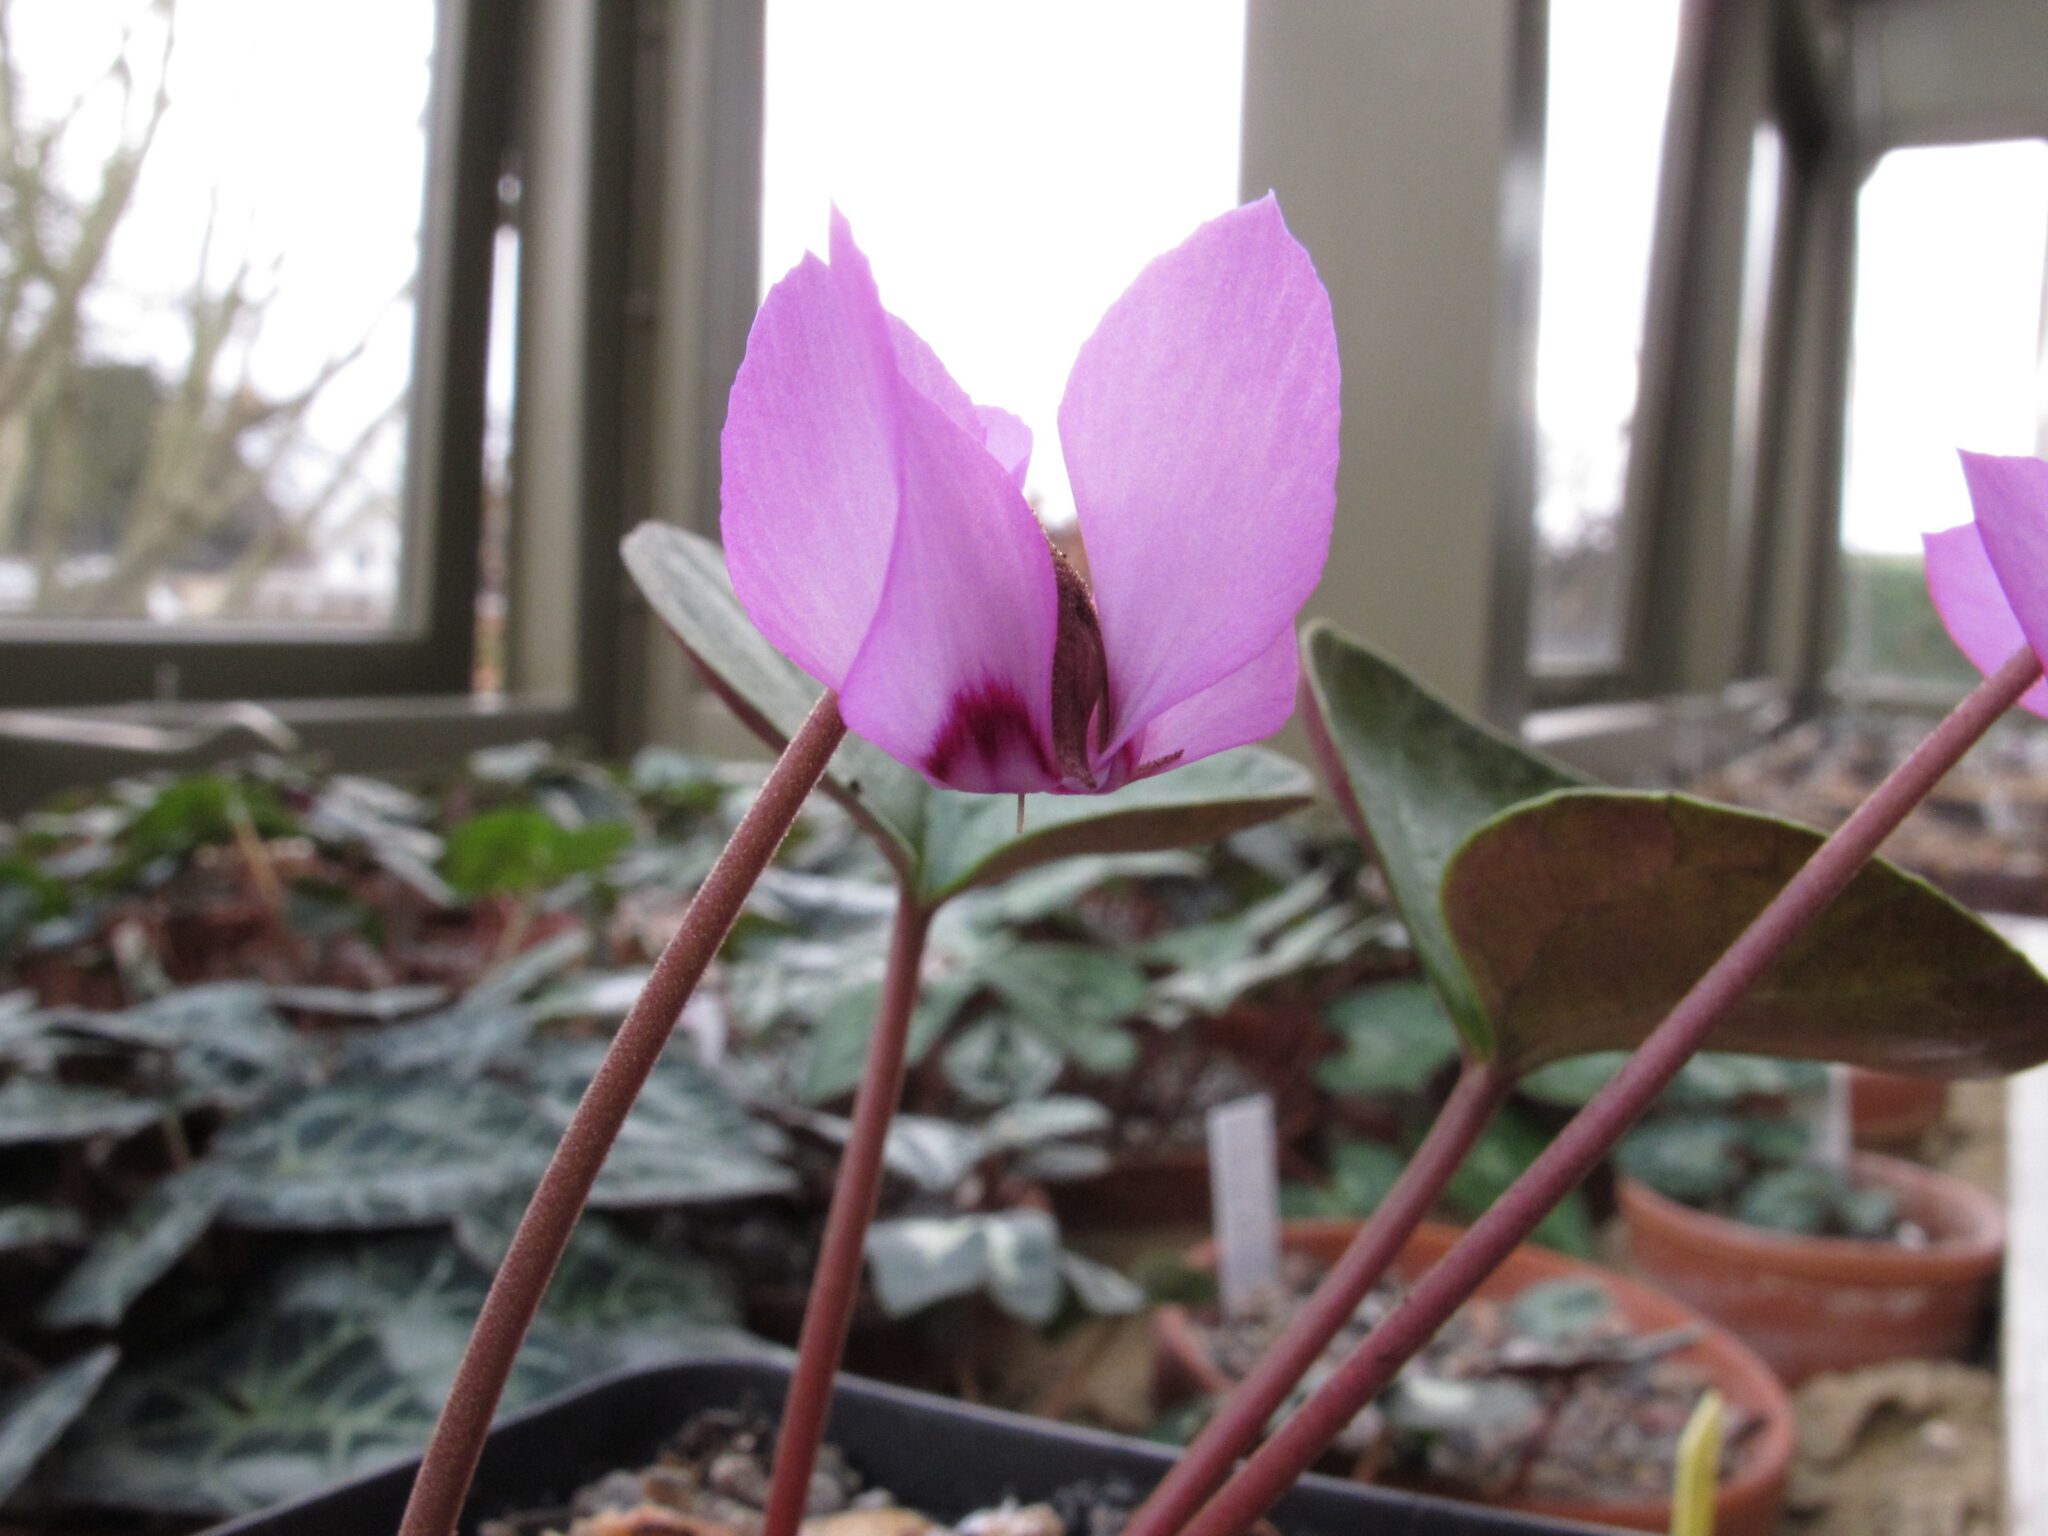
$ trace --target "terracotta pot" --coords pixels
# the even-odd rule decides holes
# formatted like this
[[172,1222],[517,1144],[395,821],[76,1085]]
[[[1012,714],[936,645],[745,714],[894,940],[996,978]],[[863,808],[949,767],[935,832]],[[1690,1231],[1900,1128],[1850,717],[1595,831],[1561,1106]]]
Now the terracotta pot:
[[1928,1247],[1914,1249],[1887,1242],[1798,1236],[1756,1228],[1687,1207],[1631,1179],[1619,1181],[1619,1207],[1627,1225],[1632,1268],[1742,1336],[1791,1385],[1817,1373],[1904,1358],[1943,1358],[1963,1353],[1974,1341],[2003,1254],[2003,1213],[1992,1197],[1957,1179],[1901,1160],[1865,1153],[1854,1160],[1856,1178],[1892,1190],[1905,1216],[1931,1235]]
[[1853,1138],[1859,1147],[1891,1149],[1910,1147],[1941,1122],[1946,1110],[1950,1084],[1944,1079],[1851,1067],[1849,1071],[1849,1092]]
[[[1710,1379],[1735,1411],[1759,1421],[1740,1472],[1722,1484],[1716,1496],[1716,1536],[1775,1536],[1795,1443],[1793,1410],[1783,1387],[1751,1349],[1683,1304],[1624,1276],[1538,1247],[1518,1248],[1477,1290],[1481,1298],[1502,1302],[1535,1285],[1558,1280],[1590,1279],[1604,1287],[1631,1328],[1643,1334],[1693,1326],[1701,1330],[1699,1341],[1672,1356]],[[1187,1309],[1168,1305],[1155,1311],[1158,1386],[1163,1402],[1187,1395],[1224,1393],[1233,1385],[1208,1350]],[[1669,1530],[1672,1511],[1668,1499],[1585,1501],[1516,1496],[1493,1501],[1499,1507],[1560,1520],[1655,1531]],[[1285,1223],[1282,1246],[1326,1266],[1334,1264],[1361,1225],[1344,1219]],[[1460,1228],[1433,1222],[1423,1224],[1399,1253],[1392,1270],[1405,1281],[1420,1277],[1463,1234]],[[1204,1243],[1188,1256],[1192,1265],[1214,1265],[1214,1244]]]

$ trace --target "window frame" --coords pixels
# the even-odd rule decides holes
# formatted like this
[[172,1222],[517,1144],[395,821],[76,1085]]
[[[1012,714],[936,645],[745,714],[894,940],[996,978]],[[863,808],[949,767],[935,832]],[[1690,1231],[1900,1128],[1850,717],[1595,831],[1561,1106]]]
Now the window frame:
[[[1840,306],[1829,292],[1842,263],[1839,187],[1851,142],[1847,73],[1822,17],[1796,6],[1726,7],[1688,0],[1683,13],[1659,196],[1635,430],[1622,516],[1633,528],[1622,656],[1611,667],[1540,667],[1531,655],[1528,606],[1495,653],[1509,680],[1496,691],[1521,697],[1524,734],[1616,778],[1724,756],[1810,706],[1819,695],[1831,560],[1825,547],[1839,456],[1838,430],[1825,409],[1793,424],[1787,407],[1805,394],[1839,399]],[[1750,314],[1743,258],[1755,130],[1767,121],[1779,131],[1782,171],[1764,301]],[[1533,585],[1533,498],[1503,506],[1527,552],[1506,581]],[[1745,210],[1731,247],[1725,214],[1729,205]],[[1743,349],[1757,348],[1753,374],[1744,380]],[[1744,104],[1739,121],[1724,105],[1731,96]]]
[[163,702],[468,694],[473,656],[482,490],[481,442],[498,177],[508,143],[515,86],[515,34],[489,0],[438,0],[415,316],[414,359],[401,504],[406,529],[403,613],[390,629],[326,632],[301,627],[11,623],[0,625],[0,708],[44,711]]

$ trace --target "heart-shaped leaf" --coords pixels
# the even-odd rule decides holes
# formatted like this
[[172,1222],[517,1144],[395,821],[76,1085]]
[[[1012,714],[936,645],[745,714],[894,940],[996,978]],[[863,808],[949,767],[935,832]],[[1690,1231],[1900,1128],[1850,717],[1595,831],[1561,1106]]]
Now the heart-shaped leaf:
[[1006,1313],[1038,1326],[1052,1320],[1063,1294],[1060,1239],[1054,1218],[1039,1210],[1020,1210],[938,1217],[904,1217],[875,1223],[866,1234],[866,1256],[877,1299],[887,1316],[902,1318],[948,1298],[985,1291]]
[[[682,1041],[673,1043],[659,1058],[606,1159],[588,1202],[595,1209],[694,1205],[791,1192],[795,1178],[775,1155],[781,1140],[772,1129],[751,1119]],[[548,1127],[542,1150],[569,1121],[605,1050],[596,1041],[548,1041],[531,1058]]]
[[[624,562],[658,616],[690,654],[707,681],[748,728],[779,751],[798,728],[820,696],[820,686],[783,657],[754,626],[734,596],[721,551],[715,542],[671,525],[649,522],[638,527],[623,541]],[[876,835],[900,870],[912,868],[919,848],[927,786],[921,778],[864,741],[848,735],[827,769],[827,787]]]
[[[850,735],[827,769],[826,786],[882,843],[891,860],[931,908],[963,890],[1072,854],[1143,852],[1210,842],[1308,803],[1308,775],[1281,757],[1244,747],[1126,786],[1112,795],[1032,796],[1021,833],[1014,798],[934,790],[918,774]],[[625,561],[652,606],[742,721],[774,747],[784,744],[816,701],[820,689],[755,630],[732,592],[721,552],[713,542],[670,525],[649,523],[635,530],[624,543]]]
[[[49,1478],[56,1494],[84,1504],[213,1517],[248,1511],[360,1473],[419,1449],[431,1428],[489,1282],[489,1271],[443,1236],[416,1236],[364,1242],[308,1254],[240,1301],[233,1316],[117,1373],[54,1459]],[[702,1264],[629,1239],[599,1219],[580,1224],[506,1388],[508,1410],[616,1369],[694,1350],[734,1348],[734,1303],[724,1281]]]
[[[1812,854],[1822,835],[1790,822],[1670,794],[1571,789],[1519,806],[1477,830],[1449,863],[1442,908],[1480,1006],[1496,1032],[1502,1061],[1517,1074],[1583,1051],[1634,1048]],[[1962,1076],[2014,1072],[2048,1058],[2048,980],[1993,930],[1924,881],[1874,860],[1721,1019],[1711,1040],[1716,1049],[1845,1062],[1888,1070]]]
[[1316,1067],[1316,1080],[1325,1090],[1340,1095],[1421,1094],[1457,1056],[1457,1038],[1434,991],[1420,980],[1397,980],[1353,991],[1333,1002],[1327,1012],[1328,1021],[1345,1046],[1342,1053]]
[[217,1140],[213,1154],[228,1180],[223,1216],[232,1226],[285,1230],[364,1230],[441,1224],[476,1202],[532,1182],[547,1159],[548,1142],[538,1108],[528,1095],[489,1078],[466,1082],[363,1076],[306,1094],[230,1126]]
[[1421,962],[1470,1052],[1484,1059],[1496,1049],[1486,1013],[1465,971],[1438,902],[1443,873],[1456,850],[1476,827],[1518,803],[1583,781],[1574,774],[1461,714],[1384,656],[1318,622],[1304,635],[1303,654],[1311,704],[1310,733],[1326,776],[1362,841],[1376,853]]

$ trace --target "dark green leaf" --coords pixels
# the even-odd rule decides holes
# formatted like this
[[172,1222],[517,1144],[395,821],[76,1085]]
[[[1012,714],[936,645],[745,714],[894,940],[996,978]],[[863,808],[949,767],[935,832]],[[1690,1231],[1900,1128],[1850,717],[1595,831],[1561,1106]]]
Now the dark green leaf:
[[[1823,1090],[1826,1068],[1820,1064],[1733,1053],[1704,1052],[1689,1060],[1659,1100],[1664,1104],[1702,1107],[1735,1105],[1745,1100],[1810,1096]],[[1627,1051],[1607,1051],[1571,1057],[1524,1075],[1517,1090],[1540,1102],[1570,1109],[1584,1105],[1628,1059]]]
[[1264,951],[1242,958],[1189,965],[1161,979],[1152,990],[1147,1012],[1157,1023],[1174,1024],[1194,1016],[1218,1016],[1263,985],[1301,978],[1344,963],[1368,944],[1385,937],[1392,919],[1365,915],[1347,902],[1328,906],[1280,933]]
[[980,920],[992,923],[1024,925],[1067,914],[1082,897],[1114,882],[1172,879],[1193,880],[1205,878],[1209,867],[1203,859],[1182,849],[1126,854],[1081,854],[1024,872],[976,894],[975,913]]
[[[801,1096],[809,1103],[823,1103],[852,1092],[864,1068],[881,991],[879,979],[838,993],[819,1014],[809,1042]],[[911,1066],[919,1065],[934,1047],[958,1011],[980,984],[973,973],[956,972],[932,977],[928,972],[914,1009],[905,1057]]]
[[79,1141],[102,1135],[124,1136],[163,1122],[168,1112],[166,1105],[101,1088],[61,1083],[23,1074],[0,1084],[0,1147],[37,1143]]
[[570,827],[529,806],[508,806],[476,816],[450,829],[440,871],[459,894],[471,899],[493,894],[534,894],[578,875],[601,872],[632,839],[632,826],[619,820]]
[[530,1097],[489,1079],[458,1083],[429,1078],[366,1078],[340,1082],[229,1126],[215,1143],[214,1158],[228,1178],[224,1218],[235,1226],[297,1230],[356,1230],[441,1224],[476,1201],[533,1182],[545,1160],[551,1140]]
[[82,1245],[88,1240],[88,1229],[83,1219],[75,1210],[63,1206],[19,1204],[0,1207],[0,1254],[44,1247],[70,1247]]
[[1821,1235],[1832,1227],[1845,1194],[1839,1175],[1818,1166],[1810,1165],[1768,1170],[1744,1188],[1733,1203],[1732,1217],[1747,1225],[1810,1236]]
[[948,1082],[966,1099],[978,1105],[998,1105],[1033,1098],[1050,1090],[1066,1066],[1065,1057],[1040,1034],[1005,1017],[991,1015],[963,1029],[944,1052],[943,1066]]
[[1546,1344],[1563,1344],[1585,1336],[1599,1328],[1615,1311],[1614,1299],[1599,1281],[1585,1277],[1541,1282],[1520,1292],[1508,1306],[1514,1328]]
[[184,1256],[217,1217],[226,1196],[226,1185],[217,1171],[201,1164],[168,1177],[145,1194],[104,1233],[41,1308],[37,1318],[44,1327],[54,1329],[82,1326],[116,1327],[131,1303]]
[[1027,798],[1025,828],[1019,833],[1015,798],[931,790],[925,823],[919,893],[933,905],[963,890],[1076,854],[1113,854],[1165,850],[1210,843],[1310,803],[1309,777],[1293,762],[1260,748],[1247,746],[1136,782],[1108,795],[1040,795]]
[[[484,1294],[489,1274],[442,1238],[415,1237],[379,1241],[299,1261],[241,1309],[232,1323],[115,1377],[54,1463],[56,1491],[87,1504],[214,1518],[262,1507],[414,1452],[425,1442]],[[573,1240],[554,1287],[519,1357],[503,1403],[508,1410],[615,1368],[698,1348],[730,1348],[731,1297],[701,1267],[627,1242],[599,1222],[586,1220]]]
[[[1445,878],[1444,910],[1482,1008],[1494,1023],[1503,1061],[1518,1072],[1584,1051],[1634,1048],[1812,854],[1821,834],[1791,823],[1675,795],[1568,790],[1521,806],[1478,830],[1455,857]],[[2048,980],[1992,929],[1925,882],[1873,861],[1723,1017],[1712,1038],[1717,1048],[1942,1075],[1985,1075],[2016,1071],[2048,1058]]]
[[909,1217],[877,1222],[868,1230],[866,1255],[877,1298],[887,1315],[902,1318],[948,1298],[984,1291],[1005,1311],[1027,1322],[1043,1326],[1056,1314],[1063,1292],[1058,1231],[1050,1215],[1033,1209],[946,1217]]
[[1637,1126],[1615,1147],[1615,1162],[1621,1171],[1671,1198],[1699,1207],[1723,1202],[1734,1193],[1745,1171],[1741,1153],[1744,1138],[1741,1123],[1729,1117],[1689,1115],[1681,1117],[1653,1118]]
[[[1489,1209],[1545,1148],[1549,1138],[1537,1125],[1510,1107],[1496,1113],[1445,1188],[1444,1201],[1466,1219],[1475,1219]],[[1548,1212],[1532,1236],[1536,1242],[1577,1257],[1588,1258],[1595,1256],[1596,1240],[1591,1214],[1581,1193],[1575,1190]]]
[[1137,1048],[1125,1025],[1145,1004],[1148,981],[1133,963],[1114,952],[1089,946],[1045,943],[1017,945],[990,955],[980,967],[981,980],[1001,996],[1012,1018],[1034,1030],[1086,1072],[1113,1075],[1128,1070],[1136,1060]]
[[[689,1041],[678,1040],[663,1052],[615,1141],[589,1199],[593,1210],[690,1205],[786,1193],[794,1188],[794,1177],[777,1156],[780,1143],[774,1132],[752,1120],[690,1052]],[[551,1152],[604,1054],[601,1042],[550,1042],[534,1058],[533,1070],[539,1075],[546,1131],[538,1145],[543,1156]]]
[[1415,1094],[1425,1091],[1443,1069],[1458,1058],[1457,1036],[1435,992],[1422,980],[1388,982],[1352,992],[1334,1002],[1327,1011],[1327,1021],[1343,1043],[1343,1053],[1317,1066],[1317,1082],[1336,1095]]
[[1407,1161],[1395,1149],[1378,1142],[1345,1139],[1331,1150],[1329,1179],[1323,1186],[1292,1182],[1282,1189],[1283,1214],[1290,1218],[1363,1217],[1377,1209],[1405,1167]]
[[1170,930],[1138,947],[1139,959],[1180,969],[1231,964],[1253,956],[1269,939],[1330,900],[1330,883],[1327,874],[1317,871],[1294,879],[1280,891],[1228,916]]
[[1443,872],[1471,831],[1514,804],[1581,781],[1576,775],[1460,714],[1388,659],[1320,623],[1311,625],[1304,639],[1305,670],[1317,729],[1312,731],[1325,771],[1361,838],[1377,855],[1425,972],[1439,991],[1469,1050],[1484,1059],[1497,1049],[1487,1011],[1472,985],[1439,905]]
[[0,1504],[4,1504],[40,1459],[85,1410],[120,1357],[113,1345],[104,1345],[28,1383],[0,1393]]
[[124,866],[132,871],[159,859],[184,857],[200,847],[233,842],[244,824],[261,837],[287,836],[297,832],[297,821],[285,810],[272,787],[254,780],[237,781],[217,774],[195,774],[166,784],[129,824],[121,839],[125,852]]

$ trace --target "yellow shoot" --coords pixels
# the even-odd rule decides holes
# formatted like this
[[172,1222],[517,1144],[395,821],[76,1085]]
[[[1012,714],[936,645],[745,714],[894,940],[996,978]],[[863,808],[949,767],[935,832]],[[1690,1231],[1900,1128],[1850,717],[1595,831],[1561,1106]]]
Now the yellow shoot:
[[1713,1536],[1719,1464],[1724,1432],[1724,1403],[1718,1392],[1710,1390],[1701,1397],[1679,1440],[1673,1501],[1672,1536]]

